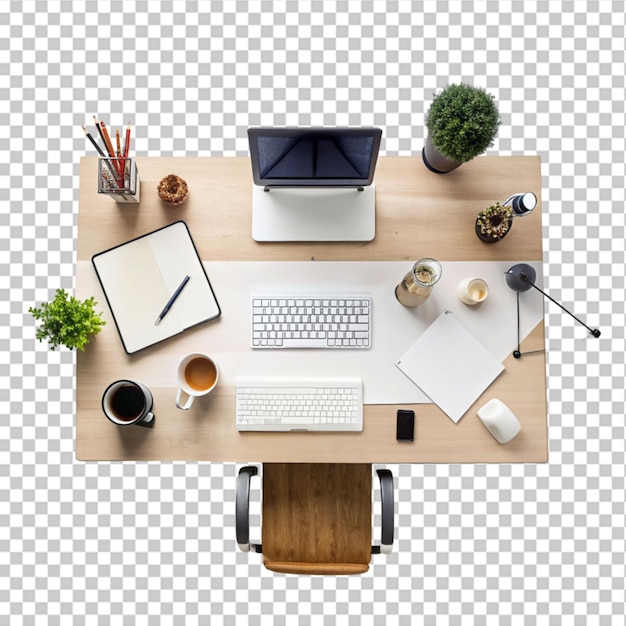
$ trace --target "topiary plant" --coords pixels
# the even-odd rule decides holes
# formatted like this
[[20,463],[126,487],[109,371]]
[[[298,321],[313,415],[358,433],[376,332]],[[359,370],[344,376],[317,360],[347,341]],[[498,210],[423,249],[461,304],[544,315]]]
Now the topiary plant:
[[493,144],[500,122],[500,118],[493,96],[488,94],[481,88],[462,83],[447,85],[434,99],[425,118],[430,140],[435,149],[448,159],[462,163],[470,160],[482,153]]
[[63,345],[70,349],[77,348],[82,351],[89,340],[90,335],[99,333],[106,323],[101,317],[102,313],[96,313],[93,307],[97,304],[93,297],[81,301],[72,296],[68,298],[67,292],[63,289],[57,289],[54,300],[48,303],[44,303],[38,308],[29,307],[28,311],[32,314],[35,319],[42,322],[36,333],[36,338],[40,341],[48,339],[50,349],[54,351],[58,345]]

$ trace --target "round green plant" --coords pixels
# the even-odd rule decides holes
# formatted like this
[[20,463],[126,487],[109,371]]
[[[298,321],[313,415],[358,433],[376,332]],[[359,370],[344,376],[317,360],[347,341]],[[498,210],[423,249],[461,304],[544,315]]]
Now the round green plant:
[[462,83],[447,85],[434,99],[425,118],[430,140],[437,151],[447,158],[459,162],[467,162],[482,153],[492,146],[500,124],[500,119],[494,97],[481,88]]
[[51,350],[55,350],[56,346],[63,345],[71,350],[76,348],[82,351],[92,335],[100,332],[102,326],[106,323],[101,317],[102,313],[96,313],[94,308],[97,303],[93,297],[81,301],[72,296],[70,298],[64,289],[57,289],[55,297],[51,302],[43,303],[39,308],[29,307],[28,311],[41,323],[36,332],[36,338],[40,341],[47,339]]

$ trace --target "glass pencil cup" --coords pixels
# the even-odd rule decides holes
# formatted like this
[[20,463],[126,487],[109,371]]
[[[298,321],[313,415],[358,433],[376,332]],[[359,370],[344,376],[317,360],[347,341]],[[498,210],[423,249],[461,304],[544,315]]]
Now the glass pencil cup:
[[136,162],[134,158],[112,157],[101,157],[98,161],[98,193],[107,195],[119,203],[139,203],[140,197],[140,180]]
[[416,307],[423,303],[428,298],[433,287],[440,279],[442,272],[441,265],[436,260],[429,258],[424,258],[415,262],[412,268],[404,277],[400,283],[396,286],[395,295],[398,301],[405,306],[410,307]]

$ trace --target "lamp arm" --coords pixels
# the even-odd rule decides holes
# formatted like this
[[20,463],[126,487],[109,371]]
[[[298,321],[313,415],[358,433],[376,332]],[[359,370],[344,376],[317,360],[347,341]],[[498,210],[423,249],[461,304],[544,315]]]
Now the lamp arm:
[[534,283],[529,280],[525,274],[521,274],[520,278],[526,282],[532,287],[538,291],[547,298],[554,303],[558,305],[561,309],[567,313],[572,317],[579,323],[589,330],[592,336],[598,338],[601,334],[600,330],[596,329],[592,329],[588,326],[572,313],[553,298],[535,285]]

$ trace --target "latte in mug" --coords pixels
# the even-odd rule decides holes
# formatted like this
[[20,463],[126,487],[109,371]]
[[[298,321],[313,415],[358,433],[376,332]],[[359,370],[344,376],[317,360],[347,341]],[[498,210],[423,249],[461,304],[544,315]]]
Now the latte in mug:
[[[180,363],[178,369],[178,389],[176,399],[176,405],[178,409],[187,410],[192,406],[195,398],[208,394],[216,387],[219,377],[219,368],[215,360],[205,354],[199,353],[194,353],[184,358]],[[188,396],[185,403],[182,402],[183,393]]]
[[477,278],[466,278],[459,283],[457,291],[457,295],[462,302],[471,306],[479,303],[485,300],[488,294],[488,285],[483,279]]
[[215,384],[217,376],[217,370],[213,361],[203,357],[196,357],[189,361],[185,368],[184,375],[187,384],[196,391],[205,391],[211,388]]

